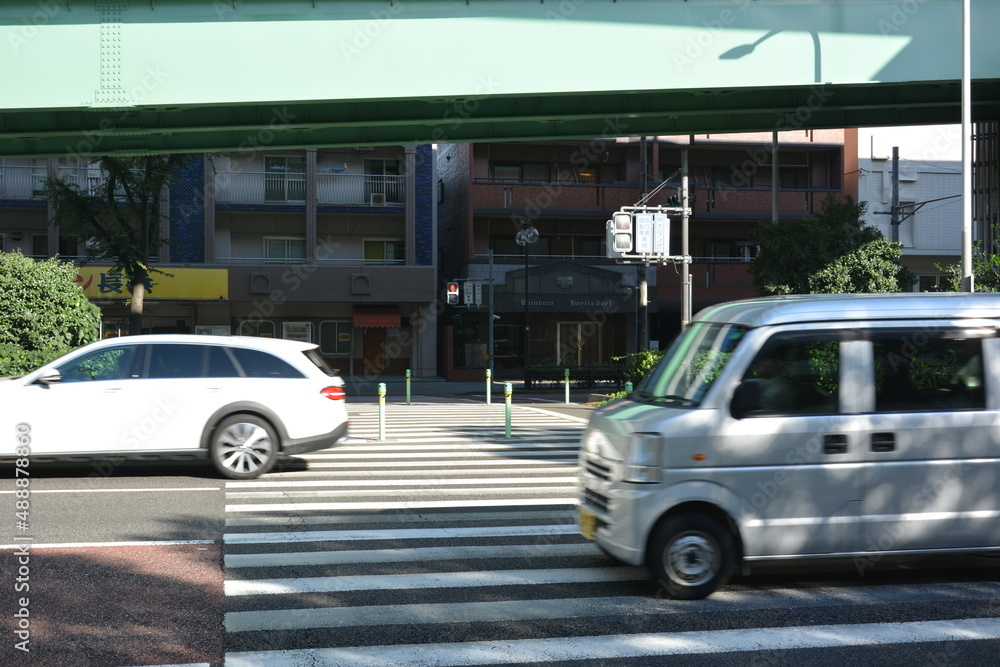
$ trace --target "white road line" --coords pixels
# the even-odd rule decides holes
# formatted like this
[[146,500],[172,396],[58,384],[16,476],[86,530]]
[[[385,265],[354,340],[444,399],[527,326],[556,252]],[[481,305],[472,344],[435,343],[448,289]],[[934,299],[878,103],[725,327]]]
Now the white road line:
[[[503,495],[533,493],[564,492],[572,490],[575,477],[572,483],[555,483],[551,486],[542,487],[536,486],[525,486],[501,488],[490,488],[476,487],[466,488],[406,489],[406,495],[411,498],[418,498],[430,496],[452,496],[473,493],[477,495]],[[288,499],[299,498],[328,498],[343,497],[356,498],[359,494],[359,490],[328,490],[326,491],[232,491],[226,493],[226,499],[244,499],[284,498]]]
[[547,505],[578,505],[578,499],[574,497],[557,498],[477,499],[470,499],[439,501],[419,501],[415,500],[401,501],[294,503],[237,504],[226,505],[225,512],[279,512],[385,510],[398,509],[407,510],[471,507],[497,507]]
[[333,523],[358,524],[412,522],[459,522],[464,521],[497,522],[531,519],[562,520],[568,521],[577,519],[577,510],[547,508],[543,510],[498,512],[494,511],[472,512],[445,512],[393,514],[312,515],[300,516],[267,516],[226,518],[225,526],[256,526],[279,525],[294,527]]
[[226,667],[240,667],[263,664],[273,667],[291,667],[306,664],[316,667],[385,667],[389,665],[453,665],[517,664],[585,660],[607,660],[674,655],[697,655],[748,652],[758,653],[802,649],[882,646],[931,642],[995,640],[1000,637],[1000,618],[974,618],[957,620],[909,622],[886,624],[832,625],[643,634],[435,644],[351,647],[336,649],[310,649],[248,653],[227,653]]
[[[312,628],[359,627],[437,623],[495,622],[618,616],[708,614],[724,612],[745,612],[768,609],[808,609],[831,606],[888,604],[898,605],[948,602],[956,599],[992,601],[1000,594],[1000,584],[970,584],[962,583],[900,586],[832,587],[807,590],[786,588],[746,592],[720,591],[707,599],[669,605],[654,597],[608,597],[439,603],[353,607],[316,608],[229,612],[224,617],[228,631],[293,630]],[[755,639],[760,640],[769,635],[770,630],[752,629]],[[1000,618],[989,619],[1000,624]]]
[[[30,550],[52,548],[75,548],[108,547],[153,546],[188,545],[205,544],[216,544],[216,540],[175,540],[171,541],[133,541],[111,542],[65,543],[28,543]],[[0,549],[17,549],[25,547],[25,543],[10,545],[0,545]]]
[[327,458],[334,457],[341,453],[363,452],[367,454],[374,452],[448,452],[453,453],[457,451],[476,454],[491,453],[519,453],[525,450],[532,451],[561,451],[580,448],[576,447],[569,447],[563,444],[554,444],[523,442],[514,442],[510,443],[476,443],[471,447],[467,444],[442,444],[438,446],[421,448],[417,450],[411,445],[383,443],[379,444],[363,444],[338,446],[330,453],[304,455],[304,458]]
[[[185,491],[220,491],[223,489],[216,487],[191,487],[187,488],[167,487],[157,488],[126,488],[104,489],[31,489],[31,494],[58,493],[101,493],[124,492],[162,492]],[[0,491],[0,494],[12,494],[17,491]]]
[[287,532],[245,533],[228,533],[223,535],[223,543],[228,544],[262,544],[343,541],[433,539],[472,538],[518,536],[544,536],[574,534],[578,532],[577,525],[553,525],[480,527],[366,530],[303,531]]
[[[381,477],[374,479],[295,480],[227,482],[226,488],[328,487],[386,487],[442,485],[549,484],[574,484],[578,480],[574,474],[569,476],[547,477],[526,476],[512,477],[463,478],[444,477],[413,479],[388,479]],[[232,496],[237,494],[226,494]]]
[[351,453],[319,455],[296,457],[302,458],[311,463],[315,461],[332,461],[348,459],[364,460],[376,464],[381,463],[377,456],[390,456],[394,459],[406,459],[420,461],[426,459],[449,459],[445,461],[435,461],[435,463],[447,463],[451,460],[464,463],[473,463],[483,460],[502,460],[510,458],[520,459],[539,458],[565,458],[569,456],[573,458],[578,458],[578,447],[569,448],[563,447],[525,451],[485,452],[465,449],[465,453],[447,452],[441,452],[429,450],[415,450],[411,447],[407,447],[405,451],[392,452],[391,454],[375,453]]
[[[575,463],[578,459],[578,454],[562,456],[566,461],[550,460],[541,461],[529,460],[516,460],[489,458],[471,460],[467,459],[455,459],[445,462],[436,460],[424,463],[422,469],[420,462],[410,461],[386,461],[374,460],[369,457],[362,461],[345,461],[335,462],[309,461],[310,469],[318,467],[345,470],[359,469],[367,471],[378,467],[377,474],[406,474],[411,469],[418,472],[430,467],[439,471],[443,466],[449,468],[462,465],[474,468],[500,466],[511,466],[510,472],[523,472],[512,467],[521,466],[534,466],[542,470],[567,470],[579,468]],[[297,471],[289,473],[269,473],[269,476],[280,474],[298,475],[309,471]],[[380,470],[384,468],[407,468],[407,470],[399,471]],[[567,461],[574,461],[574,465],[567,466],[562,465]],[[560,458],[548,454],[547,458]]]
[[313,565],[331,565],[381,563],[424,562],[447,560],[468,560],[520,558],[542,559],[600,555],[599,551],[592,543],[577,544],[459,546],[380,550],[322,551],[280,553],[240,554],[225,555],[224,562],[226,568],[275,567]]
[[386,574],[370,575],[241,580],[229,580],[224,583],[225,596],[238,596],[321,593],[358,591],[432,589],[501,586],[512,586],[629,581],[648,579],[646,569],[634,567],[595,568],[507,570],[459,572],[440,572],[393,575]]

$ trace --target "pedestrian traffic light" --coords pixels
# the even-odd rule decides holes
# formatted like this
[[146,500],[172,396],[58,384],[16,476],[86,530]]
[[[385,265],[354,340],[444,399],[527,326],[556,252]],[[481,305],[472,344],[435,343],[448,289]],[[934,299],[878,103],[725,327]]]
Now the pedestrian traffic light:
[[608,227],[608,257],[619,257],[627,253],[631,253],[633,249],[633,223],[632,214],[625,212],[616,212],[613,216],[611,223]]
[[447,285],[447,304],[452,305],[458,304],[459,300],[459,284],[456,282],[449,282]]

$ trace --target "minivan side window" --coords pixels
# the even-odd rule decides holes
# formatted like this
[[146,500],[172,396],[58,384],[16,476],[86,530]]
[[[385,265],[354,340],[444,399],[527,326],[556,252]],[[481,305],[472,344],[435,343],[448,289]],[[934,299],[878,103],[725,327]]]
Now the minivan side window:
[[773,336],[765,343],[743,377],[744,382],[754,386],[756,408],[747,413],[747,417],[758,416],[836,414],[839,409],[839,334],[831,332],[807,332],[803,333],[780,333]]
[[985,409],[985,387],[982,337],[968,331],[929,330],[876,331],[871,336],[874,354],[875,408],[877,412],[934,411],[964,409]]

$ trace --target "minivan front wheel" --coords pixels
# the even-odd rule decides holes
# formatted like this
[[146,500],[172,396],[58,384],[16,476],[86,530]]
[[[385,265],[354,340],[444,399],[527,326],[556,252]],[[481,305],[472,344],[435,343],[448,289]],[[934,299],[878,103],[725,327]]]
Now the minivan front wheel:
[[213,432],[210,449],[212,461],[218,471],[223,475],[231,479],[250,479],[255,478],[271,470],[277,461],[277,438],[273,429],[266,421],[253,415],[242,414],[228,417],[219,423]]
[[728,529],[715,519],[705,514],[693,513],[683,513],[667,518],[658,525],[651,536],[647,556],[647,565],[651,575],[663,594],[673,599],[692,600],[705,598],[724,584],[732,569],[734,562],[734,541]]

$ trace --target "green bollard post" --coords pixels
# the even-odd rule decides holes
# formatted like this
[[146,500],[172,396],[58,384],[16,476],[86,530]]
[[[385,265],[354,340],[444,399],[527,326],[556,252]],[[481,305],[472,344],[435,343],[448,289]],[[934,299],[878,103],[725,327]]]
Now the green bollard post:
[[406,373],[406,404],[409,405],[411,404],[411,370],[407,368]]
[[632,382],[628,381],[626,382],[625,383],[625,391],[627,392],[631,392],[633,391],[633,387]]
[[385,407],[386,385],[385,383],[378,383],[378,390],[379,403],[378,414],[378,439],[381,441],[385,439]]
[[492,373],[491,369],[487,368],[486,371],[486,404],[491,406],[491,393]]
[[570,403],[570,371],[567,367],[564,371],[565,395],[565,403],[568,404]]
[[511,412],[512,390],[512,386],[510,382],[504,384],[505,402],[505,423],[506,427],[505,434],[505,438],[511,438]]

